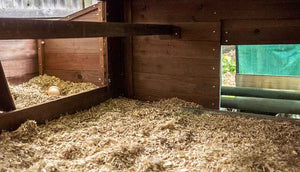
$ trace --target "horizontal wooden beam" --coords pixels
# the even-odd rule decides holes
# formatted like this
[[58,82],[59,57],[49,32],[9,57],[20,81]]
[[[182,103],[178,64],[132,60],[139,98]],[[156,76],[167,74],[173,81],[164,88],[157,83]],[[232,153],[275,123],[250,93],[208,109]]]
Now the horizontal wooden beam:
[[53,20],[45,20],[23,19],[16,19],[2,18],[0,21],[0,39],[34,39],[57,38],[73,38],[96,37],[122,37],[138,35],[169,35],[180,36],[180,28],[172,25],[148,24],[139,24],[117,23],[86,22]]
[[87,109],[100,103],[106,101],[110,97],[109,91],[107,87],[102,87],[104,88],[100,88],[85,92],[66,97],[45,103],[26,108],[5,113],[0,113],[0,134],[2,130],[12,130],[18,127],[27,120],[34,120],[39,123],[43,123],[47,120],[58,118],[62,115],[67,113],[71,114],[81,110]]
[[9,111],[14,110],[16,109],[14,103],[13,99],[10,92],[6,78],[4,72],[1,62],[0,60],[0,110],[3,111]]
[[300,44],[300,20],[296,19],[292,19],[288,20],[222,20],[222,37],[221,44],[226,45],[231,45],[264,44]]

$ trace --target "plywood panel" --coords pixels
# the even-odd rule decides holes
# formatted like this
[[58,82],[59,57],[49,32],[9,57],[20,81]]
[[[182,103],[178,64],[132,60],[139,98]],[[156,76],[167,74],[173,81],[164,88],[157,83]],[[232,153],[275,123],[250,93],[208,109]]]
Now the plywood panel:
[[234,19],[272,19],[295,18],[300,18],[300,0],[239,0],[240,1],[234,0],[164,0],[134,0],[133,3],[132,14],[133,12],[133,20],[136,22],[172,22],[191,22],[207,20]]
[[249,87],[262,88],[279,89],[298,90],[300,90],[300,77],[284,76],[278,76],[258,75],[253,75],[237,74],[236,77],[236,85],[240,87]]
[[291,44],[296,43],[294,44],[300,43],[300,20],[295,19],[293,20],[228,20],[222,21],[222,44],[234,45],[249,44]]

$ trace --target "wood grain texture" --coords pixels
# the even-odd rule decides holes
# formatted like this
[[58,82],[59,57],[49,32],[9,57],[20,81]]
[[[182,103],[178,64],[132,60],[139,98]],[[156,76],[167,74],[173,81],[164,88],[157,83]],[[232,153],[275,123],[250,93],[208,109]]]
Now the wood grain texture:
[[[132,17],[133,23],[152,23],[171,24],[181,27],[181,39],[177,40],[163,36],[137,37],[133,37],[133,73],[134,93],[136,98],[146,100],[156,100],[162,98],[167,98],[176,97],[201,104],[207,108],[219,109],[219,103],[220,64],[220,42],[221,26],[219,20],[212,14],[204,12],[206,0],[177,0],[173,1],[169,0],[160,1],[156,0],[146,0],[144,1],[132,0]],[[206,15],[206,18],[201,18]]]
[[293,20],[226,20],[222,21],[222,44],[227,45],[231,45],[254,44],[300,44],[300,20],[295,19]]
[[175,31],[179,29],[178,27],[172,25],[152,24],[135,24],[104,22],[80,22],[57,20],[44,20],[22,19],[0,18],[1,25],[0,26],[0,39],[43,39],[66,38],[78,38],[101,37],[123,37],[137,35],[173,35]]
[[45,44],[44,40],[40,39],[37,40],[37,45],[38,59],[39,75],[43,75],[44,73],[44,67],[45,55],[45,51],[44,44]]
[[75,82],[89,82],[94,84],[98,86],[103,86],[103,78],[101,78],[99,74],[99,70],[70,70],[62,69],[64,70],[54,69],[48,69],[44,71],[49,75],[55,76],[61,78],[62,78],[65,80]]
[[240,1],[234,0],[188,0],[133,0],[133,20],[136,22],[141,22],[145,23],[152,22],[160,22],[164,23],[177,22],[193,22],[209,20],[234,19],[282,19],[291,18],[295,19],[300,18],[300,0],[238,0]]
[[2,62],[5,74],[7,78],[10,83],[18,83],[21,81],[26,81],[28,76],[35,76],[38,71],[37,49],[37,45],[35,40],[1,40],[0,43],[0,59]]
[[38,73],[38,59],[36,58],[28,59],[24,58],[26,59],[12,60],[8,60],[2,61],[2,63],[6,77],[21,77],[24,75],[36,73]]
[[286,76],[278,76],[258,75],[251,75],[241,74],[237,74],[236,77],[236,85],[240,87],[246,87],[265,88],[276,89],[295,90],[300,90],[300,77]]
[[[72,38],[68,39],[46,39],[45,44],[45,70],[47,74],[56,76],[65,80],[76,82],[90,82],[102,87],[103,86],[107,85],[107,73],[106,71],[107,67],[105,63],[106,55],[106,47],[105,43],[104,38]],[[67,17],[61,19],[61,20],[74,21],[79,21],[98,22],[104,20],[103,14],[105,11],[105,7],[103,1],[97,4],[82,10]]]
[[17,128],[23,123],[28,120],[34,120],[40,123],[46,123],[44,121],[58,118],[62,115],[67,114],[65,113],[71,114],[81,110],[87,109],[100,103],[106,101],[109,97],[107,88],[105,87],[93,90],[65,97],[52,101],[34,106],[28,108],[22,109],[0,114],[0,132],[3,130],[12,130]]

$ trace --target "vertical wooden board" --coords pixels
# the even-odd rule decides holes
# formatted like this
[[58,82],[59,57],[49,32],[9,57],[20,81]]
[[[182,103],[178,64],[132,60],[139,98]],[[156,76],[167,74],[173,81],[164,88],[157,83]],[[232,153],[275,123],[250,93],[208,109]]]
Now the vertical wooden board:
[[[125,95],[130,98],[133,98],[134,96],[133,73],[133,37],[131,36],[132,37],[127,37],[124,39],[125,43],[124,49],[125,63]],[[132,23],[132,0],[125,0],[124,3],[124,21],[128,23]]]
[[44,73],[44,64],[45,56],[44,49],[45,51],[44,44],[45,43],[44,40],[39,39],[37,40],[38,56],[38,61],[39,71],[39,75],[43,75]]

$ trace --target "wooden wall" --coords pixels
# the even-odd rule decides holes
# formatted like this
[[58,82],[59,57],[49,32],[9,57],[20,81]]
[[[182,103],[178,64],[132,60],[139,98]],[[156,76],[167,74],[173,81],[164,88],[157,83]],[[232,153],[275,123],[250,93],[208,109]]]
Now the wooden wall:
[[154,100],[162,98],[178,97],[187,100],[199,103],[208,108],[219,108],[220,66],[220,48],[221,44],[243,44],[300,43],[299,33],[300,25],[300,0],[292,0],[222,0],[127,0],[125,4],[125,21],[135,23],[155,23],[174,24],[182,27],[182,39],[179,40],[163,37],[152,36],[148,37],[135,37],[126,41],[130,46],[126,46],[126,51],[125,76],[127,88],[127,95],[140,99],[149,100]]
[[[99,86],[104,86],[106,83],[105,59],[105,50],[104,45],[106,40],[102,38],[84,38],[80,39],[76,38],[74,39],[51,39],[41,40],[45,43],[40,45],[43,49],[41,62],[40,62],[43,66],[43,73],[56,76],[62,79],[71,81],[76,82],[91,82]],[[100,3],[95,5],[71,15],[61,20],[84,21],[97,22],[101,21],[105,21],[105,17],[102,10],[102,3]]]
[[38,75],[38,60],[37,55],[36,40],[1,40],[0,43],[0,59],[2,63],[6,77],[11,84],[18,84],[28,80],[33,77],[37,75]]

